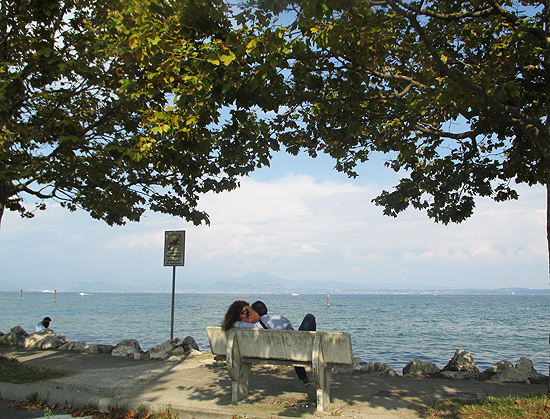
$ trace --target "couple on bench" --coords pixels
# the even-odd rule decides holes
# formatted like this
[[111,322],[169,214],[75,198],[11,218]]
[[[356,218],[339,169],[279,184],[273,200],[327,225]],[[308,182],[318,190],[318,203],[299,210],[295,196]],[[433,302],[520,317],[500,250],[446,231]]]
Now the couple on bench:
[[[231,304],[226,313],[221,326],[222,330],[227,331],[233,328],[273,329],[280,330],[294,330],[291,323],[286,317],[279,315],[267,315],[268,311],[266,305],[261,301],[257,301],[250,306],[247,301],[239,300]],[[307,314],[304,318],[298,330],[303,331],[316,331],[316,323],[315,316],[311,314]],[[304,367],[298,366],[294,367],[298,377],[302,382],[305,387],[309,385],[308,377]]]

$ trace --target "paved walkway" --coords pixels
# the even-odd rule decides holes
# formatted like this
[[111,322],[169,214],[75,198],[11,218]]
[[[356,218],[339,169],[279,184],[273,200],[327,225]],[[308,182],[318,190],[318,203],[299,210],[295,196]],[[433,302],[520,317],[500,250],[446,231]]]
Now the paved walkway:
[[[29,350],[16,347],[0,346],[0,354],[18,358],[21,362],[70,371],[66,377],[25,385],[0,383],[0,397],[10,400],[25,400],[28,395],[37,392],[42,400],[63,405],[69,403],[76,408],[91,403],[106,412],[108,406],[145,407],[158,411],[169,405],[178,412],[180,418],[231,418],[239,414],[250,418],[305,417],[338,416],[348,418],[414,419],[428,417],[422,412],[433,400],[455,397],[500,397],[520,395],[546,394],[547,385],[506,384],[472,381],[402,377],[375,377],[365,373],[343,374],[332,374],[331,403],[325,412],[317,413],[315,407],[315,386],[304,388],[292,369],[254,366],[250,378],[250,396],[238,405],[231,404],[231,383],[225,364],[215,362],[212,355],[208,352],[180,363],[149,360],[138,361],[102,354],[83,354],[69,351]],[[16,416],[14,412],[9,418],[18,419],[36,418],[41,416]]]

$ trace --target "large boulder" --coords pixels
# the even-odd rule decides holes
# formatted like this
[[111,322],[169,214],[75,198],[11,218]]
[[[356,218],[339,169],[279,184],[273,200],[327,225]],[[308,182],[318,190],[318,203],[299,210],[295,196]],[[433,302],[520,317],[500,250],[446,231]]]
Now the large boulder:
[[59,349],[60,350],[74,351],[83,352],[87,345],[85,342],[81,341],[78,341],[74,342],[68,342],[60,346]]
[[480,374],[479,379],[482,380],[488,380],[493,376],[509,368],[513,367],[513,364],[506,360],[501,360],[490,367],[488,368]]
[[439,367],[435,364],[430,362],[417,359],[412,359],[403,369],[403,375],[424,375],[428,376],[439,375],[440,371]]
[[196,355],[199,353],[199,348],[194,338],[188,335],[184,340],[177,338],[170,340],[150,349],[148,353],[151,359],[159,359],[173,361],[180,361],[185,358]]
[[127,358],[140,359],[142,356],[142,351],[138,341],[135,339],[125,339],[117,344],[111,353],[112,356],[129,357]]
[[65,343],[66,343],[66,339],[65,335],[56,335],[54,331],[50,329],[47,329],[42,331],[37,332],[30,335],[25,339],[23,346],[27,348],[53,349],[57,349]]
[[516,367],[520,373],[527,378],[531,382],[535,382],[538,378],[538,374],[534,367],[534,366],[531,360],[525,357],[521,357],[516,363]]
[[188,336],[183,340],[182,347],[186,353],[192,350],[200,351],[198,344],[197,344],[195,339],[191,336]]
[[84,353],[104,353],[111,354],[115,347],[111,345],[99,344],[89,344],[81,351]]
[[26,338],[30,335],[20,326],[16,326],[10,330],[7,334],[0,336],[0,345],[23,346]]
[[517,368],[511,367],[491,377],[489,381],[499,383],[527,383],[529,382],[527,378],[519,372]]
[[183,342],[180,337],[175,339],[169,340],[157,346],[152,348],[148,351],[151,359],[167,359],[173,355],[183,355],[184,352],[182,346]]
[[441,371],[441,376],[445,378],[451,379],[470,380],[476,380],[479,378],[480,374],[475,372],[469,371]]
[[516,366],[512,366],[494,375],[489,380],[493,382],[506,383],[529,383],[534,382],[538,380],[538,374],[534,368],[531,360],[525,357],[523,357],[517,361]]
[[391,376],[393,377],[398,376],[397,372],[389,367],[386,363],[372,361],[367,364],[362,366],[359,371],[377,376]]
[[458,349],[455,353],[453,357],[449,362],[441,371],[464,371],[476,373],[481,373],[471,354],[462,349]]

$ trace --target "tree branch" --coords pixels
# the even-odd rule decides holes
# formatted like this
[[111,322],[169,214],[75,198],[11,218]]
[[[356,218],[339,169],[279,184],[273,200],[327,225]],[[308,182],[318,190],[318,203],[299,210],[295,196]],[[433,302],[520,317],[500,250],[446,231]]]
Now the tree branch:
[[544,150],[548,150],[550,145],[541,139],[544,135],[547,139],[550,134],[547,128],[537,120],[531,117],[515,107],[501,103],[485,92],[481,87],[470,81],[466,80],[445,65],[414,14],[399,7],[398,0],[386,0],[395,12],[407,19],[415,30],[423,44],[425,45],[441,72],[454,82],[480,96],[492,107],[497,111],[509,116],[509,121],[516,126],[516,119],[522,121],[522,125],[527,129],[526,134]]

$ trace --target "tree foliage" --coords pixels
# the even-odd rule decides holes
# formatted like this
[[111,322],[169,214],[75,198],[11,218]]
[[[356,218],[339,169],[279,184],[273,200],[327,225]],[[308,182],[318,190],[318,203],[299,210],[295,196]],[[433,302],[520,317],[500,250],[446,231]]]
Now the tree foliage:
[[196,209],[199,194],[235,188],[239,176],[269,162],[270,152],[282,146],[292,154],[304,149],[312,156],[325,152],[336,160],[336,168],[354,177],[356,165],[367,161],[374,151],[387,155],[386,165],[404,176],[393,191],[384,191],[374,200],[392,217],[412,205],[440,223],[461,222],[473,213],[476,195],[499,200],[516,199],[515,183],[546,184],[550,166],[549,102],[549,5],[532,1],[507,1],[303,0],[250,0],[242,10],[218,1],[126,0],[119,2],[108,0],[23,0],[1,5],[0,134],[0,206],[31,216],[22,203],[25,196],[57,200],[70,209],[80,207],[111,224],[138,219],[146,207],[200,223],[208,217]]
[[31,218],[34,212],[26,208],[25,201],[33,198],[41,210],[48,200],[54,200],[71,210],[81,208],[112,225],[138,220],[146,208],[183,217],[197,224],[208,221],[207,215],[196,209],[199,194],[234,189],[239,177],[268,162],[270,148],[278,146],[261,132],[267,128],[257,121],[253,111],[235,105],[235,98],[247,95],[245,55],[250,36],[247,28],[233,29],[227,8],[221,1],[105,0],[18,0],[0,3],[0,218],[5,208]]
[[387,166],[405,175],[392,192],[384,191],[374,202],[384,207],[384,214],[395,216],[411,205],[418,209],[425,209],[430,217],[439,222],[461,222],[473,213],[475,196],[488,196],[497,201],[517,198],[516,183],[545,184],[550,162],[550,138],[548,117],[550,82],[548,7],[543,2],[523,1],[466,1],[340,0],[286,1],[261,1],[260,10],[293,15],[292,22],[285,25],[285,35],[293,51],[287,56],[286,77],[286,108],[274,121],[281,141],[293,154],[304,148],[313,156],[322,151],[336,159],[336,168],[354,177],[356,164],[367,161],[373,152],[387,153]]

